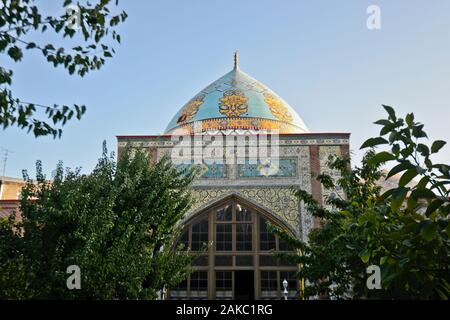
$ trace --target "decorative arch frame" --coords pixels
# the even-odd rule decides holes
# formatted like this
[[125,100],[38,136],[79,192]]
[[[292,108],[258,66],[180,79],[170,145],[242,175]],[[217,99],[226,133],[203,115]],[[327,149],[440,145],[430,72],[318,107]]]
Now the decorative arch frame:
[[[251,276],[253,286],[246,299],[282,299],[282,281],[287,277],[290,285],[290,298],[298,298],[299,290],[299,284],[294,275],[298,270],[298,266],[276,260],[272,251],[294,251],[286,243],[268,231],[266,225],[267,221],[283,229],[293,236],[297,236],[295,231],[284,219],[236,193],[231,193],[217,198],[205,204],[187,216],[182,222],[183,231],[180,240],[195,252],[200,253],[199,263],[195,263],[192,267],[194,271],[183,285],[170,291],[169,298],[176,299],[239,299],[238,293],[242,291],[240,278],[244,272]],[[201,243],[209,243],[207,251],[201,252]],[[221,214],[229,214],[223,221]]]
[[206,211],[221,204],[231,200],[239,201],[246,205],[255,209],[259,212],[258,213],[264,216],[275,225],[276,225],[289,232],[293,236],[298,237],[299,233],[281,216],[275,212],[271,209],[258,203],[239,193],[235,192],[228,192],[213,199],[207,202],[195,210],[187,214],[185,218],[180,222],[180,225],[185,225],[191,222]]

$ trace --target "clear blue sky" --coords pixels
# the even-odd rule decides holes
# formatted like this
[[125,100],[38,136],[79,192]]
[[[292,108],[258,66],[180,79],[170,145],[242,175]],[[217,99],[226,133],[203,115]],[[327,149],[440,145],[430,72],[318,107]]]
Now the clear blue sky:
[[[42,160],[47,174],[53,170],[58,160],[71,167],[81,166],[84,172],[91,171],[100,154],[102,141],[107,140],[110,150],[116,150],[116,135],[161,133],[176,111],[198,91],[230,70],[234,50],[239,49],[241,69],[267,85],[285,99],[300,115],[312,132],[351,132],[351,149],[355,151],[355,162],[360,159],[359,147],[364,139],[377,134],[379,129],[371,123],[384,116],[381,103],[393,105],[400,114],[412,111],[424,123],[431,139],[450,140],[450,1],[375,0],[331,1],[264,1],[158,0],[120,1],[130,17],[121,28],[122,44],[117,47],[117,54],[104,68],[81,79],[45,63],[38,54],[28,54],[23,61],[15,66],[14,89],[16,94],[25,100],[43,104],[63,103],[87,104],[88,110],[82,121],[68,124],[61,139],[36,138],[17,129],[0,130],[0,146],[14,151],[9,157],[6,172],[8,176],[21,177],[21,169],[30,169],[32,174],[36,159]],[[382,30],[371,31],[366,28],[366,9],[372,3],[381,7]],[[436,160],[450,163],[450,147],[446,146]],[[61,7],[48,8],[53,12],[61,12]]]

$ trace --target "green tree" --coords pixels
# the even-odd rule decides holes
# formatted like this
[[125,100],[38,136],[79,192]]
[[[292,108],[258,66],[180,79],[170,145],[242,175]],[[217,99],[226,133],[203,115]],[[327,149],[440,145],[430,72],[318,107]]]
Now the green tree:
[[[62,4],[65,9],[63,14],[59,16],[45,16],[34,0],[1,0],[0,5],[0,54],[8,57],[15,62],[20,62],[26,51],[35,51],[42,55],[44,59],[55,67],[61,67],[67,70],[70,75],[76,73],[82,77],[90,71],[100,69],[104,64],[106,58],[112,57],[115,52],[110,43],[115,41],[119,44],[121,39],[115,28],[128,17],[124,11],[116,15],[112,14],[112,9],[118,5],[118,1],[102,0],[73,4],[71,0],[65,0]],[[13,71],[0,65],[0,125],[5,129],[10,126],[14,125],[32,132],[36,137],[48,135],[55,137],[60,137],[62,133],[61,127],[74,117],[80,119],[87,109],[84,105],[75,105],[71,107],[64,105],[56,105],[51,106],[28,102],[14,95],[11,89],[13,75]],[[33,35],[39,31],[48,33],[52,31],[63,38],[64,46],[58,47],[53,43],[40,44],[33,41]]]
[[[446,143],[440,140],[433,142],[429,148],[423,141],[427,136],[423,129],[424,125],[414,121],[414,114],[408,114],[405,119],[397,118],[393,108],[384,105],[389,118],[376,121],[382,128],[379,137],[368,139],[361,148],[370,148],[359,167],[351,169],[349,159],[332,158],[329,162],[329,168],[340,172],[340,178],[334,180],[328,174],[320,174],[317,178],[325,189],[332,191],[325,201],[326,206],[322,206],[305,190],[294,190],[295,194],[304,202],[312,215],[321,219],[324,224],[311,232],[308,243],[301,242],[273,226],[271,230],[298,249],[298,255],[277,255],[282,259],[294,261],[302,267],[298,276],[306,281],[304,297],[316,296],[338,298],[431,299],[437,298],[446,299],[450,298],[450,228],[449,224],[450,194],[447,187],[450,182],[450,166],[443,164],[432,164],[431,155],[437,153]],[[382,175],[381,168],[387,161],[395,164],[385,177],[401,174],[398,186],[382,194],[379,181]],[[378,265],[381,270],[381,290],[368,290],[366,283],[368,276],[366,270],[369,265]],[[376,152],[373,148],[382,145],[388,146],[387,150]],[[409,184],[415,177],[419,182]]]
[[[112,157],[107,157],[106,146],[103,154],[92,174],[82,175],[79,171],[63,170],[62,164],[58,165],[55,179],[50,184],[42,174],[41,163],[37,163],[37,179],[35,183],[29,182],[23,190],[20,210],[22,219],[18,222],[11,218],[0,225],[0,298],[41,299],[51,298],[78,299],[156,299],[158,290],[176,285],[186,277],[187,267],[193,258],[188,252],[173,247],[179,232],[178,224],[190,206],[190,193],[188,188],[193,178],[192,172],[180,172],[165,158],[150,167],[147,154],[142,149],[135,152],[127,151],[116,164]],[[81,290],[67,290],[66,280],[70,275],[65,272],[70,265],[78,265],[81,271]]]

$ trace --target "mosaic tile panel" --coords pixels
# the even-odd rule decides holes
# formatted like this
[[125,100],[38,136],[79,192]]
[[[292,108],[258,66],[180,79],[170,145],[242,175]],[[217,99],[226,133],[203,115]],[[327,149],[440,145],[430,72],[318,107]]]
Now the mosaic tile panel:
[[244,164],[238,164],[238,175],[240,178],[245,177],[245,178],[264,177],[293,177],[297,176],[297,163],[296,159],[280,159],[277,161],[262,161],[258,160],[257,163],[253,164],[246,160]]
[[[244,175],[237,164],[224,165],[223,168],[211,168],[205,172],[203,179],[198,179],[193,186],[195,195],[194,206],[190,214],[200,209],[209,203],[213,203],[230,194],[237,194],[272,213],[287,222],[294,228],[301,239],[306,241],[308,234],[313,227],[313,218],[307,211],[303,204],[295,200],[286,206],[283,199],[291,186],[297,186],[311,193],[310,145],[320,145],[319,150],[320,163],[322,172],[327,172],[337,179],[339,173],[327,170],[326,163],[330,154],[340,155],[340,145],[349,143],[347,138],[332,135],[324,137],[294,135],[292,136],[280,136],[280,145],[279,154],[281,159],[293,159],[296,164],[291,163],[295,169],[290,166],[284,171],[283,176],[269,176],[259,175],[255,168],[246,168],[248,172]],[[119,148],[124,147],[128,142],[135,146],[150,147],[156,147],[158,160],[164,155],[170,155],[172,148],[177,143],[165,137],[143,137],[139,139],[119,139]],[[330,192],[322,192],[325,197]],[[291,175],[294,170],[296,175]]]
[[215,178],[226,178],[227,174],[226,165],[222,163],[204,163],[200,164],[179,164],[175,166],[183,171],[192,167],[198,172],[198,178],[204,179]]
[[[333,170],[329,168],[327,164],[331,156],[336,156],[341,157],[340,146],[320,146],[319,149],[320,168],[321,172],[327,174],[332,177],[335,182],[340,178],[340,174],[338,170]],[[332,207],[329,205],[325,205],[326,199],[333,193],[341,195],[339,196],[344,196],[342,190],[339,186],[334,190],[325,190],[322,185],[322,192],[324,207],[330,210]]]
[[276,188],[255,187],[251,188],[211,188],[193,189],[193,204],[187,216],[199,211],[206,207],[219,201],[230,195],[237,195],[254,204],[270,212],[280,219],[284,221],[294,229],[299,236],[300,232],[299,203],[297,198],[292,193],[291,188]]

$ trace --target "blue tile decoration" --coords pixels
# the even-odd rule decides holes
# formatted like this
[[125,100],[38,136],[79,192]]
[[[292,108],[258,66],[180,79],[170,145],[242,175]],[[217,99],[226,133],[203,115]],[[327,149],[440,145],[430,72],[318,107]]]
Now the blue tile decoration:
[[258,160],[257,163],[251,163],[247,159],[244,164],[238,164],[238,176],[241,177],[295,177],[297,174],[297,163],[296,159],[281,159],[277,160]]
[[224,178],[227,176],[226,173],[226,165],[223,163],[219,163],[213,162],[213,163],[191,164],[180,164],[176,165],[177,168],[181,170],[186,170],[192,167],[196,170],[197,170],[198,178],[203,178],[201,179],[210,178]]
[[201,124],[204,131],[212,130],[233,129],[277,130],[287,133],[291,132],[304,133],[309,131],[298,113],[284,100],[266,86],[241,70],[236,64],[232,70],[202,90],[184,105],[174,116],[166,128],[165,133],[170,134],[181,128],[192,128],[194,123]]

